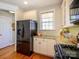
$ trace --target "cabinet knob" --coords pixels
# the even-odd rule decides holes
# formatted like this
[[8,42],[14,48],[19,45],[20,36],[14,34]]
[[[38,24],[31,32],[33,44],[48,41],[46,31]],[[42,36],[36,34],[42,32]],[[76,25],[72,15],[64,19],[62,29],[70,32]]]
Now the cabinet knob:
[[36,38],[35,40],[37,40]]
[[41,42],[38,43],[41,44]]

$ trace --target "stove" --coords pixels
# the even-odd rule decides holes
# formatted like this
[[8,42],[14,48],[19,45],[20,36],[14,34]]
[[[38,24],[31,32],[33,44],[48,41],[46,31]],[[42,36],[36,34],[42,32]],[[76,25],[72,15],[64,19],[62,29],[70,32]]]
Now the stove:
[[76,46],[72,45],[69,45],[59,44],[54,46],[55,50],[55,59],[79,59],[79,50]]

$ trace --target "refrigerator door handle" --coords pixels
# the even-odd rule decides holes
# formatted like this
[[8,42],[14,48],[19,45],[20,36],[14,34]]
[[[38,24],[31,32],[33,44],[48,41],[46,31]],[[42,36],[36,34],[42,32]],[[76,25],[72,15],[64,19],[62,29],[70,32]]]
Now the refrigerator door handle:
[[24,27],[23,25],[22,32],[22,39],[24,36]]
[[21,29],[18,29],[17,32],[18,35],[20,35]]

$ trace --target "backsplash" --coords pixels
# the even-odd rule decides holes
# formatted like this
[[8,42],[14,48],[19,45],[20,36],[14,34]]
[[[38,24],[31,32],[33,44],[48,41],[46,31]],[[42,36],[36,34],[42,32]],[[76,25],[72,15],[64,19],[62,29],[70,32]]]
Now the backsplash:
[[77,33],[78,35],[79,29],[79,25],[72,27],[69,28],[71,33],[76,37]]
[[[77,42],[76,37],[79,31],[79,25],[74,25],[76,26],[68,27],[68,29],[67,28],[63,28],[60,32],[60,37],[59,41],[62,43],[71,44],[77,44]],[[67,31],[68,30],[69,30],[68,34]],[[65,36],[65,34],[66,34],[66,35]],[[69,34],[70,34],[70,35],[69,36]]]

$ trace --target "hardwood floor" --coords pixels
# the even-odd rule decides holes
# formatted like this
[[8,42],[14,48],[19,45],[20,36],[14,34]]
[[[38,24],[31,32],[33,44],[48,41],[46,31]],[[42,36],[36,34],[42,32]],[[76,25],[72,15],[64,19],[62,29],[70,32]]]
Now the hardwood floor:
[[45,56],[37,54],[33,53],[35,54],[31,54],[33,55],[29,57],[16,52],[15,52],[14,48],[15,50],[15,46],[13,44],[12,46],[2,49],[0,49],[0,59],[54,59],[46,56]]

